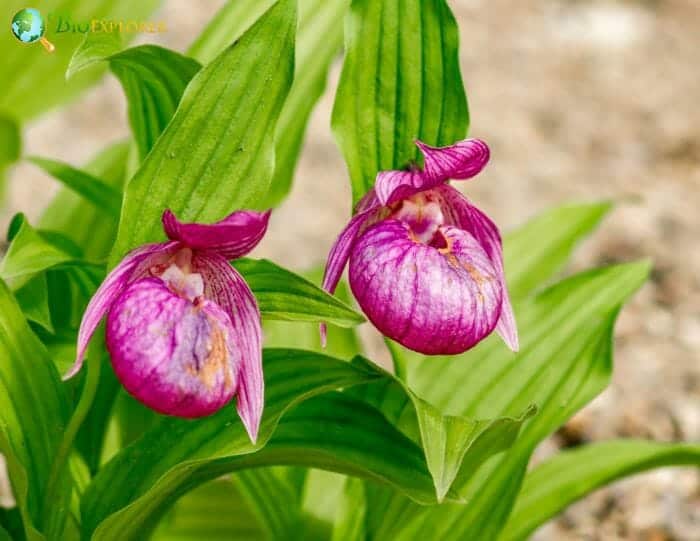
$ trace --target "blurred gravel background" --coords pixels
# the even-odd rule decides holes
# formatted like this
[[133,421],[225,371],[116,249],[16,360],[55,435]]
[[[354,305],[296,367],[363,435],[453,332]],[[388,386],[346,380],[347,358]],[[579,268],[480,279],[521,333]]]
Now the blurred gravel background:
[[[623,312],[617,328],[616,368],[613,385],[543,446],[538,455],[545,456],[564,444],[623,436],[666,440],[700,440],[700,106],[700,0],[450,0],[462,35],[461,58],[472,114],[472,135],[486,139],[492,147],[492,163],[468,188],[469,195],[507,230],[546,207],[572,200],[614,199],[618,207],[596,235],[577,254],[573,268],[645,257],[651,257],[656,265],[652,280]],[[597,540],[700,541],[700,476],[697,470],[665,469],[621,482],[586,499],[534,536],[539,541]],[[345,170],[328,126],[339,65],[332,73],[330,89],[315,112],[291,197],[273,216],[270,231],[257,253],[296,269],[320,264],[348,216],[350,194]],[[110,77],[71,106],[44,116],[26,130],[25,151],[80,164],[105,145],[128,134],[122,91]],[[169,0],[153,20],[166,20],[170,32],[158,36],[159,43],[183,51],[222,2]],[[12,172],[8,206],[0,214],[0,228],[4,229],[13,213],[22,210],[35,220],[57,186],[36,168],[23,163]],[[0,505],[5,492],[0,479]]]

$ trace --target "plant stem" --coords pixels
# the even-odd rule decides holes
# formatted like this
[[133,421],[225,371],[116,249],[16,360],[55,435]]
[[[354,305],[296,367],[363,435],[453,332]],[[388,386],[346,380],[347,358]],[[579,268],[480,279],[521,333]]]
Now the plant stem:
[[402,346],[388,338],[385,338],[385,343],[391,355],[393,363],[394,373],[395,376],[402,381],[406,382],[406,363],[405,354],[402,350]]
[[44,518],[48,515],[47,511],[55,500],[55,493],[60,478],[66,466],[76,436],[90,409],[95,398],[99,383],[102,360],[102,351],[98,340],[94,340],[88,351],[88,358],[86,363],[87,375],[79,401],[67,426],[53,462],[47,483],[44,501]]

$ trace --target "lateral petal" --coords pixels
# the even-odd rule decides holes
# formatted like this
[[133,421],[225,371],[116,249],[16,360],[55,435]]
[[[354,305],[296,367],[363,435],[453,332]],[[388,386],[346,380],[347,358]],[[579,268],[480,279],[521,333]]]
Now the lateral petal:
[[264,407],[264,385],[262,361],[262,333],[260,312],[254,295],[241,275],[221,255],[210,253],[195,253],[192,262],[194,271],[201,274],[204,282],[204,296],[218,304],[229,316],[234,332],[234,342],[240,350],[241,356],[237,393],[237,410],[252,442],[256,441]]
[[332,247],[327,260],[322,284],[322,288],[329,293],[333,293],[339,281],[350,254],[351,249],[356,237],[364,225],[373,217],[377,210],[376,208],[371,208],[355,215],[341,232]]
[[[341,232],[332,247],[327,260],[322,283],[322,288],[329,293],[333,293],[339,281],[348,260],[352,246],[358,234],[366,223],[374,217],[379,208],[369,205],[368,209],[360,212],[353,217],[347,225]],[[326,346],[327,332],[326,323],[321,323],[319,327],[322,348]],[[373,190],[369,192],[373,194]]]
[[176,242],[168,242],[144,245],[127,254],[124,258],[107,276],[91,299],[83,315],[78,334],[76,359],[74,364],[64,376],[64,380],[72,377],[80,370],[89,341],[102,318],[121,293],[131,282],[148,274],[149,268],[166,260],[180,244]]

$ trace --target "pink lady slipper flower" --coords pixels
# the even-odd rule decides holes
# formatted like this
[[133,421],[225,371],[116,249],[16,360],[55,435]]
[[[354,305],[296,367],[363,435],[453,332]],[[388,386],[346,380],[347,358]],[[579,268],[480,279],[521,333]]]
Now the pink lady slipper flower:
[[106,278],[89,303],[79,328],[76,363],[65,377],[71,377],[80,370],[88,343],[102,317],[106,314],[106,343],[116,375],[130,394],[147,406],[161,413],[188,418],[202,417],[216,412],[237,395],[237,410],[252,441],[256,440],[263,407],[263,386],[260,313],[254,296],[242,277],[228,262],[251,251],[261,240],[267,227],[270,212],[239,211],[212,225],[179,222],[172,212],[165,210],[162,220],[169,242],[145,245],[129,253]]
[[[375,326],[385,335],[411,349],[426,354],[455,354],[467,351],[495,329],[514,352],[518,349],[517,329],[505,282],[501,238],[497,226],[459,192],[448,184],[449,179],[468,179],[479,173],[489,160],[489,147],[480,140],[468,139],[447,147],[437,148],[415,142],[425,157],[423,170],[413,165],[402,171],[386,171],[378,173],[375,185],[357,205],[356,213],[337,239],[329,254],[322,288],[333,293],[348,259],[350,286],[362,309]],[[322,341],[325,342],[325,327],[322,327]]]

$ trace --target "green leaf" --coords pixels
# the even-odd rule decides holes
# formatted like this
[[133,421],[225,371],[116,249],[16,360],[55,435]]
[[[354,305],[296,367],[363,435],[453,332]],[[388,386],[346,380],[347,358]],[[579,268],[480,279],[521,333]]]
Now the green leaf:
[[[21,515],[17,507],[7,508],[0,507],[0,539],[12,541],[25,541],[26,537],[23,528]],[[4,534],[6,537],[2,538]]]
[[242,274],[256,296],[262,314],[265,318],[292,321],[328,322],[338,326],[347,327],[356,325],[364,321],[364,317],[344,303],[304,278],[266,260],[246,259],[235,260],[234,266]]
[[[265,199],[265,206],[273,207],[278,205],[288,193],[291,187],[295,167],[301,151],[304,135],[311,111],[324,91],[328,70],[342,43],[342,19],[351,0],[298,0],[299,22],[297,32],[294,82],[288,95],[278,121],[275,137],[275,165],[273,182]],[[230,0],[217,13],[189,50],[188,54],[204,63],[208,62],[232,40],[238,37],[269,8],[273,0]]]
[[73,261],[72,256],[45,239],[38,231],[31,227],[23,215],[18,215],[13,221],[12,228],[17,228],[16,233],[14,232],[12,240],[4,257],[0,264],[0,277],[14,289],[19,289],[38,273],[53,267]]
[[522,297],[531,293],[535,288],[544,286],[547,282],[569,259],[576,245],[596,228],[613,206],[607,202],[586,204],[574,204],[559,206],[542,213],[504,237],[504,255],[510,296],[514,298]]
[[21,288],[15,292],[16,299],[22,311],[27,319],[36,323],[41,326],[50,333],[54,332],[49,309],[49,296],[46,275],[38,275],[33,278]]
[[331,541],[364,541],[368,538],[365,526],[367,507],[364,484],[360,479],[348,478],[346,484],[342,502],[341,502],[333,529]]
[[[436,466],[434,452],[424,453],[420,445],[433,446],[440,440],[431,433],[432,425],[422,423],[424,405],[390,375],[359,356],[350,363],[314,353],[295,350],[265,350],[266,404],[258,445],[251,445],[233,408],[226,408],[214,416],[194,423],[168,418],[120,453],[97,474],[83,501],[83,524],[85,536],[95,531],[95,539],[129,539],[149,528],[162,512],[185,490],[223,473],[248,467],[283,464],[310,466],[372,479],[398,488],[415,500],[424,503],[436,502],[436,491],[444,492],[440,484],[436,485],[430,473]],[[490,453],[503,449],[504,427],[518,427],[523,420],[498,420],[491,423],[472,422],[465,419],[463,423],[484,426],[469,438],[469,448],[451,449],[447,459],[449,465],[453,456],[465,457],[466,463],[481,462]],[[372,400],[374,383],[384,389],[392,387],[394,397],[403,395],[399,403],[409,405],[400,417],[415,419],[409,426],[421,424],[422,433],[415,439],[393,425],[384,408],[377,408]],[[368,384],[367,400],[360,394],[334,393],[330,390]],[[430,469],[424,459],[432,455]],[[439,420],[431,419],[432,423],[442,428]]]
[[121,202],[121,193],[102,180],[62,162],[39,157],[31,157],[27,159],[58,180],[70,189],[79,194],[103,212],[115,218],[119,217]]
[[[264,444],[279,421],[280,416],[293,405],[316,394],[378,378],[378,374],[362,363],[351,364],[316,354],[289,350],[265,350],[266,404],[257,447],[251,444],[233,407],[225,408],[215,415],[195,422],[166,418],[156,427],[139,440],[119,453],[99,472],[85,496],[82,509],[84,534],[88,535],[98,527],[94,539],[130,539],[138,536],[144,527],[150,526],[159,513],[188,488],[228,471],[244,467],[247,460],[255,463],[259,453],[249,454]],[[135,466],[124,470],[125,463]],[[302,458],[314,456],[310,451]]]
[[152,541],[199,541],[203,539],[210,541],[230,541],[234,539],[242,539],[251,540],[264,538],[264,532],[236,485],[231,479],[218,479],[201,486],[181,498],[165,516],[151,538]]
[[[301,517],[301,507],[298,494],[295,485],[287,475],[286,468],[257,468],[248,470],[240,470],[234,477],[236,487],[247,503],[250,510],[256,517],[256,521],[266,533],[269,539],[284,539],[291,532],[299,532],[302,526]],[[302,538],[308,539],[307,535]]]
[[[327,347],[322,349],[320,342],[319,328],[318,324],[282,321],[269,319],[263,322],[265,345],[269,347],[288,347],[323,352],[334,357],[349,360],[363,351],[360,341],[354,328],[347,327],[343,328],[332,325],[328,327]],[[349,305],[353,302],[350,290],[345,281],[340,281],[333,297]],[[317,268],[302,274],[313,283],[320,283],[323,275],[323,268]]]
[[4,115],[0,115],[0,171],[18,160],[21,154],[21,136],[18,124],[11,117]]
[[235,41],[275,4],[276,0],[229,0],[214,16],[187,51],[187,55],[197,60],[203,64],[208,64],[228,46]]
[[275,138],[275,166],[273,182],[266,198],[266,205],[273,207],[279,205],[290,191],[295,170],[310,115],[315,105],[325,90],[327,76],[331,63],[341,48],[343,32],[343,18],[351,0],[299,0],[300,12],[296,46],[296,54],[294,82],[288,95],[278,121]]
[[127,98],[129,123],[137,145],[140,160],[144,159],[174,114],[186,86],[201,66],[197,61],[170,50],[155,45],[147,45],[121,50],[121,43],[108,33],[89,33],[82,45],[76,51],[68,69],[68,75],[78,72],[88,66],[104,61],[108,62],[111,70],[119,80]]
[[0,114],[0,206],[4,204],[5,176],[7,171],[12,164],[18,160],[21,153],[21,136],[18,124],[14,119],[6,115]]
[[[40,218],[39,225],[42,229],[57,231],[68,237],[81,247],[86,258],[93,260],[105,260],[110,251],[116,236],[117,220],[105,214],[83,198],[67,188],[63,188],[54,198]],[[126,177],[126,168],[129,145],[125,143],[116,143],[100,153],[84,167],[85,171],[102,180],[120,192]]]
[[333,131],[348,167],[352,185],[353,201],[357,202],[373,185],[377,173],[382,170],[400,169],[420,157],[413,140],[418,139],[433,145],[447,145],[465,137],[469,121],[467,105],[458,61],[458,29],[453,15],[444,0],[389,0],[382,2],[367,0],[354,0],[345,25],[345,43],[346,53],[332,116]]
[[112,263],[134,246],[164,238],[160,221],[163,210],[170,207],[181,220],[204,222],[220,219],[235,209],[254,206],[268,190],[274,163],[273,135],[279,112],[290,87],[293,73],[294,35],[296,24],[295,3],[290,0],[281,0],[236,42],[200,71],[189,84],[173,118],[126,188],[122,215]]
[[[72,26],[79,24],[84,32],[93,19],[114,21],[149,20],[149,16],[159,4],[159,0],[88,0],[77,2],[70,0],[45,0],[38,5],[46,24],[46,38],[57,47],[54,53],[49,54],[37,43],[29,45],[20,43],[9,31],[0,33],[0,50],[6,52],[0,65],[0,81],[4,81],[0,89],[0,111],[24,123],[38,114],[74,97],[81,91],[98,80],[101,70],[82,74],[66,82],[64,75],[69,61],[75,49],[83,39],[84,34],[80,31],[72,31]],[[4,17],[9,21],[14,13],[28,6],[25,0],[5,0],[2,5]]]
[[28,539],[32,540],[45,539],[39,532],[44,532],[49,539],[60,539],[71,493],[71,485],[66,476],[62,477],[52,499],[47,500],[46,487],[54,457],[62,438],[68,415],[68,404],[56,370],[45,349],[30,329],[14,298],[4,282],[0,280],[0,451],[6,457],[9,475]]
[[[608,384],[612,369],[612,329],[620,306],[644,281],[649,271],[649,263],[636,263],[610,267],[582,273],[551,287],[516,309],[521,336],[521,352],[515,357],[494,337],[468,353],[452,358],[435,358],[427,362],[416,359],[410,363],[409,380],[417,392],[442,410],[470,417],[493,417],[507,415],[520,410],[524,404],[537,403],[539,413],[525,425],[515,444],[497,460],[490,461],[475,475],[458,477],[454,486],[470,504],[462,508],[450,505],[425,510],[415,509],[410,523],[405,523],[400,539],[409,539],[429,529],[434,539],[471,538],[478,532],[479,539],[495,539],[510,512],[531,454],[536,445],[565,422],[568,418],[600,392]],[[409,503],[401,508],[413,509]]]
[[106,59],[122,50],[124,45],[121,38],[121,34],[117,32],[101,32],[99,33],[89,32],[84,35],[83,40],[75,50],[71,58],[65,73],[66,79],[70,79],[79,73],[93,66],[99,65]]
[[110,68],[120,81],[127,97],[129,121],[139,152],[140,160],[144,159],[173,116],[187,85],[201,67],[198,62],[173,51],[157,46],[146,45],[138,47],[131,48],[109,57]]
[[0,263],[0,278],[6,281],[13,290],[18,290],[36,275],[49,269],[67,265],[76,265],[88,268],[96,266],[81,260],[68,251],[54,239],[49,238],[33,228],[26,220],[23,215],[19,215],[14,222],[18,229],[3,259]]
[[658,467],[688,465],[700,467],[700,444],[669,444],[638,440],[618,440],[590,444],[568,451],[563,451],[538,466],[526,476],[514,510],[498,541],[513,541],[527,538],[533,531],[568,506],[597,489],[618,479]]
[[[301,506],[303,539],[309,539],[328,540],[331,536],[338,512],[343,503],[343,498],[347,477],[341,474],[317,469],[310,469],[302,471],[304,475],[300,478]],[[298,467],[295,471],[301,470]]]
[[[75,447],[80,452],[91,475],[95,475],[99,468],[105,443],[106,435],[116,396],[121,387],[109,363],[109,358],[106,351],[103,358],[98,386],[95,398],[85,419],[76,437]],[[69,353],[68,362],[62,369],[61,373],[66,373],[75,360],[75,352],[77,339],[74,334],[69,344]]]

